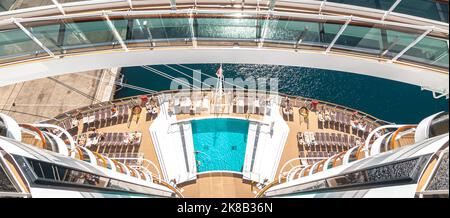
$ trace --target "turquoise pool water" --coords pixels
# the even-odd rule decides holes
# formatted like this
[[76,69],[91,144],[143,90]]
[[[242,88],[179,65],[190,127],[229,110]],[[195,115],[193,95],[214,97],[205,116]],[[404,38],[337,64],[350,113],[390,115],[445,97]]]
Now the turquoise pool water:
[[191,122],[192,128],[194,147],[198,173],[209,171],[229,171],[242,172],[244,162],[249,124],[247,120],[215,118],[211,119],[194,120]]

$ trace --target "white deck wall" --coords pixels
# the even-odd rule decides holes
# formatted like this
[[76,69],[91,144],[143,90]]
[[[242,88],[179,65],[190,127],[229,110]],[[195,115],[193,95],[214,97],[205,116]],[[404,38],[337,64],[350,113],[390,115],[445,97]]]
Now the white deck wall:
[[[193,147],[192,134],[189,127],[183,126],[183,123],[171,125],[177,121],[175,115],[169,115],[167,111],[168,106],[168,102],[166,102],[161,105],[161,112],[152,124],[149,129],[162,171],[165,179],[169,182],[176,180],[176,183],[182,183],[196,178],[195,163]],[[185,137],[186,155],[183,147],[182,138],[180,130],[180,126],[186,130],[185,134],[186,138]],[[188,163],[188,167],[186,167],[186,162]]]
[[[244,178],[261,183],[267,183],[273,181],[278,167],[282,152],[287,140],[287,136],[289,132],[289,128],[279,112],[279,106],[273,102],[270,106],[270,113],[265,115],[260,127],[260,131],[255,135],[258,139],[255,158],[251,172],[244,172]],[[244,168],[249,171],[249,166],[251,161],[254,145],[252,144],[247,144],[247,151],[251,150],[251,154],[246,153]],[[249,134],[249,138],[253,137],[254,131],[256,131],[256,127],[250,127]],[[273,130],[270,126],[273,121],[274,125]]]

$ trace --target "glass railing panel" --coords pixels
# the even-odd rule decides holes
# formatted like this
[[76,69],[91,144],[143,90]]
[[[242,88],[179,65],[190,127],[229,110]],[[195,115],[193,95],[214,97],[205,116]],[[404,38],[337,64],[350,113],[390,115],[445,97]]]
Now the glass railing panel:
[[268,21],[266,34],[264,34],[264,38],[266,42],[281,44],[291,44],[297,47],[313,46],[325,48],[331,43],[342,26],[342,24],[333,23],[329,23],[325,20],[315,21],[303,21],[293,17],[285,18],[272,19]]
[[0,12],[5,11],[11,10],[9,9],[12,7],[16,0],[1,0],[0,3]]
[[418,37],[423,33],[421,32],[406,29],[402,32],[395,30],[387,29],[388,26],[372,25],[374,26],[363,26],[349,25],[340,36],[333,47],[333,49],[341,49],[351,51],[379,56],[379,57],[392,58],[402,51]]
[[30,22],[28,23],[22,23],[23,26],[35,37],[45,46],[54,53],[57,54],[61,52],[62,50],[61,46],[63,42],[62,42],[60,37],[59,36],[61,31],[64,27],[62,23],[58,22],[54,24],[44,24],[37,22]]
[[399,53],[402,51],[416,39],[422,34],[419,32],[407,32],[409,33],[390,30],[383,30],[381,31],[382,37],[385,37],[387,41],[384,43],[381,55],[380,56],[393,58],[394,57]]
[[447,68],[449,67],[448,60],[448,46],[447,41],[439,39],[432,37],[425,37],[414,46],[408,50],[405,54],[400,57],[399,60],[406,60],[425,64],[440,67]]
[[[73,50],[74,53],[78,49],[82,51],[98,50],[102,48],[107,49],[120,48],[119,44],[111,30],[106,21],[99,21],[70,22],[69,21],[65,22],[65,26],[63,44],[62,48],[65,50]],[[120,22],[114,21],[116,25]]]
[[272,40],[289,43],[291,44],[295,44],[299,41],[304,44],[321,44],[319,27],[321,26],[316,22],[312,22],[300,21],[292,18],[284,19],[271,19],[267,21],[268,23],[267,25],[268,29],[265,35],[265,40]]
[[434,0],[402,0],[397,6],[394,11],[395,12],[415,16],[429,19],[448,23],[448,3],[441,2]]
[[381,29],[377,28],[358,26],[354,26],[348,25],[344,31],[340,36],[333,47],[336,48],[366,53],[373,54],[377,55],[381,53],[382,44]]
[[0,59],[2,59],[1,63],[2,62],[25,56],[36,56],[42,53],[46,53],[41,48],[20,29],[11,29],[9,30],[0,30]]
[[[117,31],[121,39],[125,42],[127,37],[130,33],[128,30],[130,28],[131,30],[131,26],[133,21],[128,19],[124,17],[112,17],[108,18],[110,19],[113,25],[115,30]],[[114,38],[114,44],[118,44],[119,43],[118,39]]]
[[191,21],[187,18],[162,18],[164,19],[160,19],[160,23],[158,22],[155,23],[154,28],[161,30],[163,30],[158,34],[162,37],[163,36],[168,39],[188,38],[192,38],[193,34],[191,26]]
[[440,55],[438,57],[435,61],[431,62],[432,65],[442,67],[447,68],[448,71],[449,63],[449,53],[447,49],[446,51],[445,51]]
[[259,37],[259,25],[258,18],[248,17],[225,17],[221,18],[217,17],[218,18],[196,18],[194,21],[194,30],[196,34],[197,38],[212,39],[217,39],[234,40],[232,39],[253,40]]
[[322,38],[321,41],[323,44],[328,46],[334,39],[339,31],[342,27],[342,24],[328,23],[322,23],[323,27],[319,27],[322,29],[319,31],[323,32]]
[[153,18],[133,19],[132,25],[127,36],[127,42],[132,43],[144,43],[144,46],[158,46],[177,45],[181,45],[185,44],[189,41],[190,42],[193,36],[193,32],[191,22],[187,15],[183,17],[169,18],[163,18],[157,17]]

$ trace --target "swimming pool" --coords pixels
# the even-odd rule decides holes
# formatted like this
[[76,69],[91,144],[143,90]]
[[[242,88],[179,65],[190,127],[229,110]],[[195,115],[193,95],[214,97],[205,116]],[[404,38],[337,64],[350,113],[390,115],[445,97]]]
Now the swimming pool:
[[199,173],[209,171],[227,171],[242,172],[245,156],[247,137],[249,125],[249,120],[233,119],[215,118],[213,119],[209,119],[195,120],[191,121],[195,154],[197,165],[197,172]]

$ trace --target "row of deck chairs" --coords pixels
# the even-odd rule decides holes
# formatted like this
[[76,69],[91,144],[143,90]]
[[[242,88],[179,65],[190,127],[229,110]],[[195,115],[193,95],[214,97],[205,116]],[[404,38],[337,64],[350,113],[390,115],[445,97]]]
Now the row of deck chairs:
[[340,111],[336,111],[336,115],[335,116],[331,116],[331,121],[326,121],[328,120],[322,121],[318,120],[318,128],[321,129],[332,129],[351,134],[350,133],[351,125],[351,115]]
[[[332,129],[350,134],[351,133],[355,135],[359,137],[366,138],[370,132],[371,131],[376,127],[373,123],[368,123],[364,131],[354,128],[352,129],[351,122],[351,116],[353,115],[340,111],[336,111],[336,115],[335,116],[331,116],[331,121],[326,121],[328,120],[322,121],[318,120],[318,128],[321,129]],[[351,129],[353,130],[350,133],[350,128]]]
[[[310,151],[333,152],[341,152],[347,150],[356,145],[356,137],[352,135],[350,137],[346,134],[321,132],[315,132],[314,135],[316,145],[306,147],[299,143],[299,150],[302,151],[306,151],[306,150]],[[301,133],[297,133],[297,138],[298,142]],[[304,149],[308,147],[310,149]]]
[[366,127],[364,131],[358,131],[357,129],[356,133],[354,128],[352,131],[353,134],[365,139],[366,138],[367,138],[370,132],[374,130],[374,129],[378,127],[377,126],[370,122],[368,122]]
[[117,106],[117,115],[112,117],[112,113],[111,108],[108,108],[102,109],[95,111],[82,114],[84,118],[94,117],[94,119],[89,122],[83,124],[83,128],[82,133],[87,132],[91,127],[100,128],[119,124],[127,122],[129,117],[130,111],[130,105],[128,104],[123,104],[125,105],[121,105]]
[[313,151],[302,151],[298,153],[301,158],[314,157],[323,157],[327,158],[339,153],[341,152],[329,152]]
[[[289,103],[291,106],[299,108],[302,107],[306,107],[309,111],[311,108],[311,102],[310,100],[300,99],[289,99]],[[288,100],[286,98],[282,98],[281,100],[280,98],[280,107],[287,107],[287,104]]]
[[[181,103],[173,105],[173,112],[176,114],[199,114],[202,112],[210,112],[212,108],[210,107],[218,107],[213,109],[213,111],[221,111],[222,104],[211,104],[208,96],[194,96],[193,100],[189,97],[183,97],[179,99],[173,101]],[[236,97],[236,102],[232,105],[231,96],[229,93],[227,106],[233,106],[233,113],[244,114],[244,113],[253,114],[257,114],[264,115],[266,112],[266,102],[262,98],[241,96]]]
[[189,114],[193,115],[195,114],[199,114],[202,112],[209,112],[211,108],[210,101],[210,97],[207,95],[204,96],[200,93],[196,93],[192,95],[188,94],[175,96],[169,95],[162,97],[165,98],[163,101],[171,101],[171,104],[169,104],[169,111],[171,111],[175,114]]
[[313,164],[317,162],[330,157],[334,155],[340,153],[338,152],[329,152],[311,151],[302,151],[300,152],[299,153],[299,157],[302,158],[312,158],[310,159],[304,159],[301,161],[305,164]]
[[140,158],[144,157],[142,153],[103,153],[102,155],[109,158],[113,159],[117,161],[125,164],[130,166],[131,165],[138,165],[139,163]]
[[250,114],[255,114],[264,115],[266,112],[266,100],[262,98],[256,97],[247,96],[247,97],[242,96],[238,96],[237,95],[235,104],[233,106],[233,112],[236,113],[241,114],[245,113]]
[[[128,132],[111,132],[109,133],[103,133],[103,139],[99,140],[97,144],[92,144],[89,148],[90,150],[95,151],[99,153],[111,153],[109,154],[118,153],[134,153],[138,152],[140,145],[141,141],[141,137],[140,139],[131,143],[125,140],[127,136]],[[74,137],[76,141],[76,136],[74,136]]]
[[[102,109],[92,112],[83,113],[83,119],[85,119],[93,116],[95,118],[90,122],[88,122],[83,125],[83,132],[88,131],[90,127],[94,127],[99,128],[122,123],[127,122],[129,115],[129,110],[130,106],[127,104],[117,106],[118,113],[117,116],[112,117],[111,108]],[[76,135],[78,131],[78,126],[73,124],[75,119],[75,116],[64,119],[62,122],[58,123],[58,127],[59,126],[67,131],[72,135]]]
[[72,135],[76,135],[78,131],[78,126],[72,124],[74,123],[72,122],[74,118],[66,118],[61,122],[57,124],[60,127],[64,129]]

